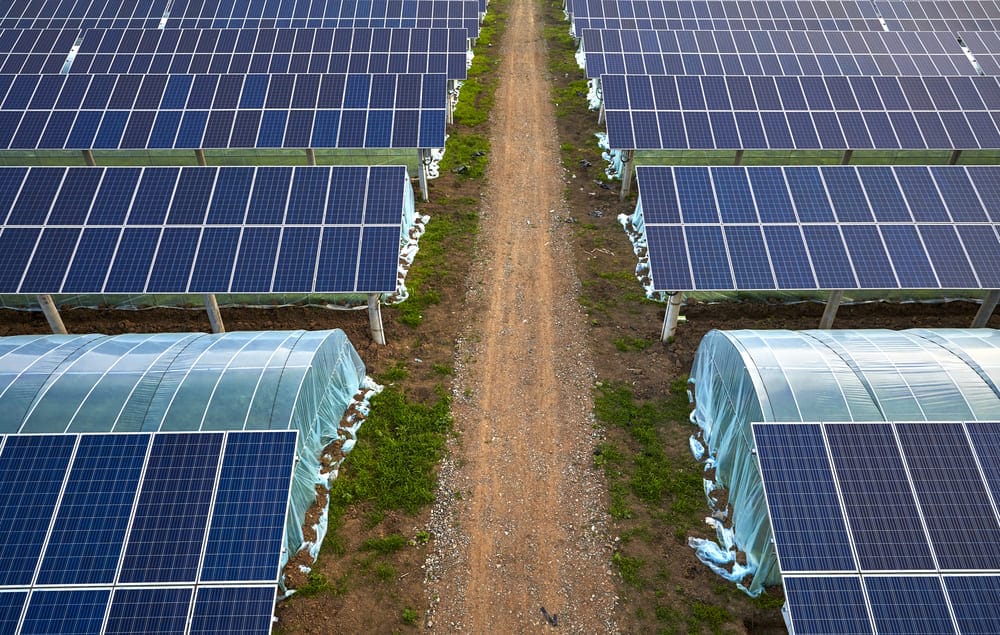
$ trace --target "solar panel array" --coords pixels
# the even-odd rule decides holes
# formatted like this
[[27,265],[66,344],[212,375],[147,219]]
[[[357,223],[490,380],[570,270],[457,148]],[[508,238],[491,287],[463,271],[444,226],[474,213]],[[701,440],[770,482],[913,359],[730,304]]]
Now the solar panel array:
[[871,2],[850,0],[780,0],[757,1],[713,0],[568,0],[568,9],[575,33],[579,34],[586,28],[627,30],[642,29],[669,30],[843,30],[876,31],[884,28]]
[[[467,35],[464,29],[343,29],[122,29],[92,30],[85,32],[69,72],[87,74],[110,73],[176,73],[187,74],[210,73],[399,73],[446,74],[449,79],[466,79]],[[40,54],[19,51],[8,56],[8,63],[16,67],[17,60]],[[52,68],[56,62],[45,60],[43,67]],[[69,52],[67,46],[62,52],[62,64]],[[35,31],[51,39],[50,31]],[[0,34],[1,46],[8,31]],[[27,42],[18,42],[21,48],[27,48]]]
[[1000,148],[1000,77],[847,77],[809,76],[793,77],[604,75],[602,84],[610,147],[626,149],[909,149],[963,149]]
[[353,74],[187,75],[132,74],[122,75],[0,75],[0,149],[184,149],[259,147],[290,148],[392,148],[443,147],[445,136],[447,80],[444,75]]
[[297,432],[293,431],[64,435],[12,435],[0,438],[0,515],[7,529],[0,538],[0,585],[0,628],[7,633],[135,633],[139,632],[270,633],[295,453]]
[[1000,166],[881,167],[877,166],[774,167],[639,167],[637,173],[653,286],[657,291],[856,289],[1000,289],[1000,238],[996,232],[1000,217]]
[[[924,75],[977,75],[976,71],[953,33],[947,32],[921,32],[759,31],[701,31],[605,30],[585,29],[582,34],[587,76],[593,79],[605,74],[672,75]],[[991,52],[1000,50],[982,45],[976,46],[982,53],[977,56],[983,69],[1000,71],[1000,66]]]
[[1000,31],[1000,4],[993,0],[949,0],[944,2],[933,0],[874,0],[875,8],[884,19],[887,27],[891,30],[920,31]]
[[156,28],[171,4],[171,0],[106,0],[95,2],[91,0],[9,0],[0,11],[0,28],[44,28],[49,27],[64,28],[121,28],[128,26],[143,28]]
[[382,293],[396,290],[405,178],[405,167],[370,167],[0,168],[0,293]]
[[486,0],[398,0],[391,2],[357,2],[353,0],[289,0],[253,0],[234,4],[231,0],[189,0],[174,3],[165,24],[169,28],[332,28],[465,28],[469,37],[477,37],[479,32],[479,16],[486,11]]
[[20,29],[10,28],[0,30],[0,74],[37,73],[58,73],[62,71],[68,56],[79,35],[77,29]]
[[801,633],[996,633],[1000,628],[996,607],[1000,592],[1000,518],[997,511],[1000,482],[1000,422],[943,423],[876,423],[754,423],[753,430],[777,554],[780,562],[793,629]]
[[349,0],[255,0],[237,3],[225,0],[108,0],[97,2],[90,0],[13,0],[0,9],[0,28],[71,28],[84,29],[133,28],[154,29],[163,24],[169,28],[333,28],[337,27],[388,28],[465,28],[470,37],[478,37],[479,14],[485,12],[485,0],[400,0],[393,2],[359,3]]

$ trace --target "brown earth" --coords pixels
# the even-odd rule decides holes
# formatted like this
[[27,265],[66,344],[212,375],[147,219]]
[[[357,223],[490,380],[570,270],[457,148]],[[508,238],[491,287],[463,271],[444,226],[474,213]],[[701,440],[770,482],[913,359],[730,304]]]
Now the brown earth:
[[[492,149],[481,213],[481,255],[467,299],[475,318],[458,346],[459,365],[453,414],[460,441],[454,443],[441,476],[440,495],[431,519],[437,546],[428,563],[429,592],[434,603],[426,624],[437,630],[474,633],[541,632],[557,624],[565,632],[593,633],[614,631],[615,590],[608,564],[608,535],[602,483],[592,467],[593,431],[590,393],[595,374],[584,340],[585,318],[576,298],[578,287],[565,229],[564,175],[559,160],[556,125],[546,73],[547,54],[538,2],[511,0],[505,35],[500,47],[499,83],[492,113],[490,138]],[[450,492],[464,492],[457,503]]]

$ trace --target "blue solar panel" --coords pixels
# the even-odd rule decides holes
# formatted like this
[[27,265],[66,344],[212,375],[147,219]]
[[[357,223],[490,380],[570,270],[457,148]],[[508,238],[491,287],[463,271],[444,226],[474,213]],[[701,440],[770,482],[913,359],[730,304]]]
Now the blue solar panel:
[[110,594],[110,589],[94,590],[35,590],[31,594],[19,634],[24,635],[43,635],[100,633]]
[[0,593],[0,631],[7,633],[12,633],[16,631],[24,605],[28,595],[27,591],[4,591]]
[[[212,632],[269,633],[298,437],[294,430],[251,432],[0,436],[0,502],[8,545],[21,549],[3,562],[4,589],[0,594],[0,631],[14,633],[124,633],[185,632],[193,611],[195,624]],[[190,604],[199,585],[202,589],[194,607]],[[209,587],[206,582],[240,587]],[[36,570],[39,552],[44,554]]]
[[39,73],[60,73],[79,34],[78,29],[37,29],[9,28],[0,30],[0,74]]
[[[758,104],[748,90],[746,76],[676,76],[676,83],[652,80],[652,76],[604,74],[601,81],[610,147],[617,149],[673,149],[684,136],[673,130],[669,136],[644,124],[652,114],[677,116],[688,141],[681,148],[744,149],[758,148],[759,129],[763,131],[768,149],[986,149],[1000,146],[1000,131],[994,118],[1000,116],[993,94],[1000,93],[1000,77],[976,77],[972,85],[982,98],[982,106],[963,106],[954,100],[932,99],[931,95],[969,88],[968,77],[824,77],[820,76],[776,77],[774,84],[781,106],[769,101],[765,92],[760,93],[765,101]],[[878,91],[870,92],[873,78]]]
[[828,424],[825,429],[853,540],[861,568],[869,570],[917,569],[931,570],[935,568],[928,543],[892,428],[891,424]]
[[75,437],[51,436],[25,436],[21,437],[8,437],[0,453],[0,526],[6,528],[0,535],[0,585],[27,586],[31,583],[64,480],[65,473],[75,444]]
[[972,451],[960,424],[929,423],[897,426],[901,444],[939,563],[942,568],[961,569],[1000,569],[1000,524],[990,503],[986,487],[974,463],[969,461]]
[[[403,166],[345,167],[176,168],[0,168],[0,179],[19,187],[20,196],[6,197],[0,182],[0,198],[8,203],[0,214],[8,220],[0,229],[0,293],[27,292],[187,292],[390,292],[396,288],[406,176]],[[336,230],[331,225],[355,225],[354,245],[325,241],[322,233]],[[344,253],[328,253],[335,243]],[[342,277],[331,266],[346,268]]]
[[[420,28],[380,29],[361,28],[297,29],[99,29],[86,31],[68,72],[84,74],[108,73],[177,74],[224,73],[249,74],[251,79],[243,87],[239,102],[240,108],[262,108],[267,90],[267,75],[285,73],[317,74],[334,73],[374,73],[444,74],[450,79],[466,79],[468,36],[465,28]],[[156,108],[164,81],[159,81],[153,90],[147,81],[137,99],[136,108]],[[72,43],[63,47],[59,66],[46,72],[59,72]],[[15,72],[0,64],[0,72]],[[7,34],[0,30],[0,44]],[[28,56],[22,53],[17,60]]]
[[875,0],[874,5],[890,30],[917,31],[967,31],[1000,31],[1000,6],[992,0],[949,0],[949,2],[910,2],[899,0]]
[[822,434],[819,425],[791,424],[772,424],[765,427],[754,425],[754,433],[761,472],[779,560],[783,572],[806,571],[848,571],[856,569],[841,508],[837,498],[833,476],[823,443]]
[[[197,435],[161,434],[154,439],[121,566],[120,581],[126,583],[174,582],[192,582],[196,580],[215,485],[217,468],[223,439],[222,433]],[[163,542],[166,536],[170,537],[169,542]]]
[[994,225],[988,223],[994,201],[993,184],[1000,179],[1000,171],[989,167],[966,168],[958,166],[924,167],[831,166],[817,167],[640,167],[636,170],[653,285],[657,291],[756,289],[852,289],[995,288],[1000,282],[1000,241]]
[[193,590],[189,588],[118,588],[114,592],[104,633],[108,635],[116,634],[129,635],[136,633],[183,633],[186,627]]
[[883,28],[871,3],[843,2],[836,0],[777,0],[768,2],[722,3],[709,0],[638,0],[631,2],[618,2],[614,0],[570,0],[567,5],[575,33],[580,34],[584,29],[593,28],[616,30],[735,30],[855,30],[870,31]]
[[199,634],[212,635],[219,633],[270,633],[276,589],[272,586],[265,587],[200,587],[197,592],[190,630],[191,635]]
[[941,585],[939,577],[895,577],[866,577],[864,581],[876,628],[879,633],[900,634],[922,633],[927,634],[951,634],[955,632]]
[[83,436],[76,453],[59,509],[38,574],[37,584],[109,584],[114,581],[149,442],[149,435],[126,435],[104,436]]
[[169,0],[157,0],[118,2],[93,2],[89,0],[39,0],[34,2],[17,2],[5,3],[5,8],[0,10],[0,26],[7,28],[44,27],[71,28],[86,25],[90,28],[108,28],[127,24],[144,28],[155,28],[167,10]]
[[[290,431],[282,434],[246,432],[228,434],[201,575],[201,581],[220,581],[236,579],[251,581],[270,581],[276,578],[281,550],[295,448],[296,434]],[[246,481],[254,482],[254,488],[246,488]]]
[[344,0],[299,0],[293,6],[289,3],[239,3],[235,5],[225,0],[205,0],[173,8],[166,22],[167,27],[204,28],[348,28],[464,28],[470,37],[478,37],[480,12],[485,12],[485,4],[480,10],[480,0],[404,0],[388,3],[360,3]]
[[859,577],[807,577],[783,576],[783,584],[788,604],[792,610],[792,622],[795,633],[841,635],[873,633]]
[[[163,148],[188,149],[246,147],[370,147],[444,147],[448,79],[445,74],[316,74],[235,74],[161,75],[117,74],[84,76],[83,84],[75,75],[17,75],[5,96],[0,96],[0,147],[11,149],[140,149]],[[241,94],[262,92],[266,88],[268,97],[263,112],[255,98],[241,99]],[[416,117],[420,127],[407,136],[401,132]],[[38,97],[48,93],[60,95],[57,103]],[[63,90],[72,84],[74,91]]]
[[960,632],[967,635],[990,635],[1000,632],[1000,614],[995,608],[1000,605],[1000,576],[944,576],[945,587],[953,609]]
[[[846,32],[837,30],[807,32],[804,38],[800,32],[773,30],[685,30],[679,29],[653,30],[582,29],[582,37],[586,74],[591,79],[606,74],[655,75],[672,74],[772,76],[781,75],[822,75],[843,76],[902,75],[935,76],[976,75],[976,71],[952,32],[926,32],[915,34],[881,31]],[[979,47],[982,66],[1000,71],[1000,65],[991,51],[999,50],[983,44]],[[853,99],[850,92],[840,91],[835,97]],[[753,77],[752,83],[766,85],[763,77]]]

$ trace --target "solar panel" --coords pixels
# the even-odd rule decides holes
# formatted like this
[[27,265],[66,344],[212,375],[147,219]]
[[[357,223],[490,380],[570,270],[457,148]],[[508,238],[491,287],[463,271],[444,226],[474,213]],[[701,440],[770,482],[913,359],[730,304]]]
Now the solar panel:
[[[269,74],[300,73],[444,74],[450,79],[466,79],[467,35],[465,29],[370,29],[366,28],[304,29],[111,29],[86,31],[69,72],[79,74],[173,73],[178,74],[218,73]],[[54,73],[59,71],[70,47],[66,47]]]
[[1000,32],[993,31],[973,32],[966,32],[956,33],[973,56],[983,72],[988,75],[995,75],[1000,74],[1000,60],[997,59],[996,52],[1000,50]]
[[602,75],[601,82],[610,148],[621,149],[956,149],[1000,148],[1000,129],[995,118],[1000,116],[1000,77],[930,77],[804,76],[794,77]]
[[394,2],[360,3],[346,0],[297,0],[294,4],[290,2],[255,2],[233,3],[226,0],[199,0],[186,2],[175,2],[166,21],[167,28],[331,28],[335,27],[386,28],[464,28],[470,38],[478,37],[480,16],[485,10],[485,4],[478,0],[401,0]]
[[[860,32],[823,31],[732,31],[676,30],[671,31],[584,29],[582,35],[587,77],[596,78],[604,74],[667,75],[831,75],[835,76],[912,75],[928,76],[973,75],[978,74],[952,32],[923,32],[919,33],[874,31]],[[1000,67],[991,51],[983,46],[981,65],[998,74]]]
[[725,2],[717,0],[569,0],[567,6],[575,34],[587,28],[622,30],[648,29],[661,30],[770,30],[801,31],[805,30],[876,31],[883,28],[872,4],[867,2],[832,0],[773,0],[767,1]]
[[1000,30],[1000,5],[994,0],[949,0],[945,1],[913,0],[874,0],[875,8],[883,18],[887,27],[891,30],[916,31],[993,31]]
[[[0,593],[0,628],[9,633],[115,633],[184,632],[191,616],[191,632],[270,632],[298,432],[292,431],[158,433],[154,434],[13,435],[0,438],[0,508],[17,531],[3,532],[9,544],[22,547],[18,557],[0,562],[0,575],[9,588]],[[29,530],[39,526],[41,541]]]
[[167,11],[169,0],[117,0],[113,1],[73,0],[15,0],[4,4],[4,8],[0,8],[0,28],[121,28],[125,26],[140,28],[156,28]]
[[[753,423],[753,431],[794,633],[955,633],[994,633],[1000,621],[996,600],[1000,598],[1000,565],[995,534],[1000,521],[990,492],[998,485],[995,474],[979,465],[993,464],[997,451],[993,443],[1000,434],[1000,422],[926,422],[904,423],[873,422],[869,423]],[[815,542],[806,548],[816,553],[842,548],[842,534],[817,533],[807,520],[821,511],[825,516],[846,521],[851,563],[835,562],[836,568],[822,558],[798,560],[807,536]],[[773,495],[791,487],[797,491],[791,498]],[[787,524],[788,518],[807,519]],[[819,466],[804,472],[802,466]]]
[[340,167],[0,168],[0,293],[270,293],[382,293],[396,290],[406,170],[402,166]]
[[62,71],[69,53],[79,35],[78,29],[1,29],[0,34],[0,74],[39,73],[58,73]]
[[653,288],[658,291],[797,289],[990,289],[1000,287],[1000,242],[996,230],[1000,209],[995,191],[1000,168],[951,166],[921,167],[839,166],[806,167],[667,167],[639,166],[636,171]]
[[446,75],[382,74],[280,74],[266,75],[111,74],[105,75],[0,75],[0,149],[182,149],[251,147],[264,148],[428,148],[444,146],[447,90]]

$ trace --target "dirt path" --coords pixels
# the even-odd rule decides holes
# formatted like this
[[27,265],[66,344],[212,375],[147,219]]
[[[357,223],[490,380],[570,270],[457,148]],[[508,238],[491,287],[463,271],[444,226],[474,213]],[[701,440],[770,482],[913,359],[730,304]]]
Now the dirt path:
[[564,217],[563,180],[546,66],[546,50],[538,4],[529,0],[512,0],[501,56],[500,78],[492,120],[490,168],[482,212],[481,261],[470,279],[469,302],[474,323],[460,345],[454,412],[459,438],[442,470],[442,490],[432,515],[437,547],[426,568],[433,610],[427,619],[433,629],[474,633],[540,632],[550,628],[540,608],[557,615],[559,632],[614,632],[615,601],[602,493],[604,488],[591,464],[595,432],[590,413],[594,370],[583,340],[584,317],[575,298],[577,287]]

